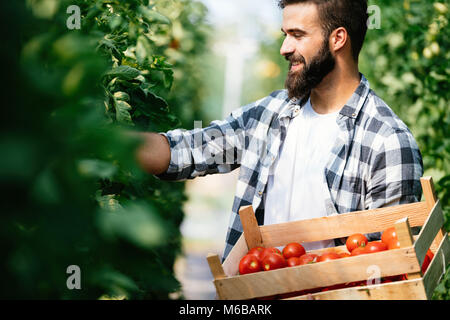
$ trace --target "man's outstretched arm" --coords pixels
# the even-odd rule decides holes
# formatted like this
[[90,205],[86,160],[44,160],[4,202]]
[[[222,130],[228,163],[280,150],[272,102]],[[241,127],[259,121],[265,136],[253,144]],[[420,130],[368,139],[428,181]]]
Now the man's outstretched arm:
[[136,153],[136,157],[138,162],[142,169],[151,174],[158,175],[163,173],[167,171],[170,163],[171,156],[171,152],[169,142],[165,136],[157,133],[138,133],[139,136],[144,139],[143,143],[139,148]]

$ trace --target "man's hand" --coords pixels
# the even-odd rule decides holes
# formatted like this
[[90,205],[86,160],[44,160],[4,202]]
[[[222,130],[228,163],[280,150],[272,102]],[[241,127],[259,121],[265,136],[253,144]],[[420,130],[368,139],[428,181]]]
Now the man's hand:
[[166,137],[160,134],[156,133],[133,133],[144,139],[144,143],[140,146],[136,153],[136,157],[138,162],[142,169],[151,174],[157,175],[166,172],[168,168],[170,163],[171,155],[170,147],[168,141]]

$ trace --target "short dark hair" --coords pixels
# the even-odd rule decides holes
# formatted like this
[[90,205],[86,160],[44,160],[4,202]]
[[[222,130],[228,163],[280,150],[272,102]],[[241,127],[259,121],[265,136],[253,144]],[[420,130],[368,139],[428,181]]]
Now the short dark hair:
[[279,6],[282,10],[288,5],[300,3],[313,3],[317,5],[319,17],[321,21],[322,28],[324,32],[324,35],[327,39],[332,32],[339,27],[344,27],[347,31],[351,40],[353,58],[357,61],[360,52],[362,48],[367,30],[367,22],[368,18],[367,7],[367,0],[279,0]]

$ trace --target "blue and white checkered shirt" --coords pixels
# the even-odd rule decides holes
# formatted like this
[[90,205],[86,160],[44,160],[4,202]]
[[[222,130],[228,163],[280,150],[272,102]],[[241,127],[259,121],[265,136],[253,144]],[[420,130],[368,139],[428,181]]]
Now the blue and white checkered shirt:
[[[333,147],[323,175],[323,182],[329,191],[326,197],[327,214],[330,215],[420,201],[421,193],[420,177],[423,173],[422,157],[413,135],[404,123],[370,88],[368,80],[361,74],[360,85],[336,117],[340,132]],[[196,128],[190,131],[178,129],[165,133],[171,148],[171,161],[167,172],[157,177],[166,180],[183,180],[216,173],[227,173],[239,167],[240,169],[230,223],[227,234],[223,258],[224,260],[242,233],[242,227],[238,212],[242,206],[252,205],[260,225],[264,224],[264,197],[271,167],[280,153],[281,148],[291,121],[303,106],[297,100],[288,98],[286,90],[279,90],[260,100],[235,110],[224,121],[213,121],[207,128]]]

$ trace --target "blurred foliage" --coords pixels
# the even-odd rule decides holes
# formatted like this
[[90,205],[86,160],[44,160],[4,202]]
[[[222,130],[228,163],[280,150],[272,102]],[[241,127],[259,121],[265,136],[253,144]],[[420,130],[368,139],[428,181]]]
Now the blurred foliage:
[[275,90],[283,88],[288,71],[288,63],[279,51],[285,37],[281,37],[282,33],[280,31],[270,35],[260,44],[257,58],[250,62],[244,83],[244,91],[248,93],[248,102],[258,100]]
[[[433,176],[436,191],[444,211],[446,229],[450,232],[450,110],[449,106],[450,90],[450,68],[448,62],[450,58],[449,26],[450,12],[450,1],[428,2],[413,0],[394,1],[379,0],[368,3],[378,5],[381,9],[381,28],[369,30],[361,58],[361,70],[366,75],[375,91],[389,104],[413,132],[423,156],[425,176]],[[441,284],[435,292],[435,298],[450,299],[450,292],[448,288],[449,276],[448,271]]]
[[450,109],[448,103],[450,95],[450,68],[448,63],[450,55],[449,1],[441,2],[406,1],[376,1],[377,5],[381,7],[381,29],[369,30],[361,59],[361,70],[367,76],[376,92],[389,104],[411,129],[418,142],[424,161],[425,174],[433,177],[437,193],[446,214],[446,228],[450,230]]
[[194,128],[194,121],[205,119],[206,113],[202,105],[206,92],[206,85],[209,81],[205,74],[207,68],[205,61],[211,54],[208,46],[211,27],[205,23],[205,19],[207,12],[206,7],[199,2],[179,0],[177,2],[165,0],[156,2],[156,8],[172,21],[170,37],[160,37],[157,42],[160,54],[166,56],[172,65],[174,81],[172,88],[166,99],[173,113],[175,113],[180,120],[180,127],[190,129]]
[[[165,183],[143,172],[137,165],[134,155],[140,141],[127,133],[131,130],[148,131],[165,131],[181,123],[169,108],[167,101],[174,82],[174,68],[169,59],[169,48],[172,56],[178,55],[177,73],[190,72],[191,65],[184,70],[185,57],[196,57],[205,40],[204,7],[198,3],[186,0],[165,0],[157,1],[125,0],[28,0],[1,2],[1,19],[7,29],[3,39],[8,47],[0,53],[10,75],[3,86],[5,115],[2,119],[0,139],[0,189],[3,196],[0,227],[2,287],[0,297],[11,299],[96,299],[102,297],[136,299],[167,299],[179,294],[180,285],[174,275],[173,266],[176,257],[181,251],[181,238],[179,227],[183,218],[182,203],[186,200],[183,183]],[[75,264],[81,268],[81,290],[68,290],[66,268]],[[71,14],[66,11],[71,4],[81,8],[81,29],[69,30],[66,23]],[[199,95],[194,82],[178,109],[192,102]]]
[[[400,117],[413,132],[423,156],[425,176],[432,176],[436,190],[445,214],[445,228],[450,231],[450,109],[448,104],[450,92],[450,69],[449,65],[450,55],[449,28],[450,8],[450,1],[432,2],[413,0],[394,1],[390,0],[372,0],[368,4],[380,6],[381,12],[381,22],[380,29],[369,29],[363,49],[360,56],[360,70],[368,79],[372,88]],[[259,71],[258,64],[265,65],[260,82],[262,87],[267,88],[266,93],[284,86],[285,73],[280,74],[272,72],[274,63],[283,71],[287,68],[287,63],[278,53],[283,39],[280,34],[270,42],[261,44],[260,59],[253,67]],[[448,271],[435,293],[435,298],[450,299],[449,280]],[[264,92],[256,91],[255,99],[263,96]]]
[[436,288],[433,294],[433,300],[450,300],[449,294],[450,290],[450,267],[448,266],[447,265],[447,270],[442,280]]

